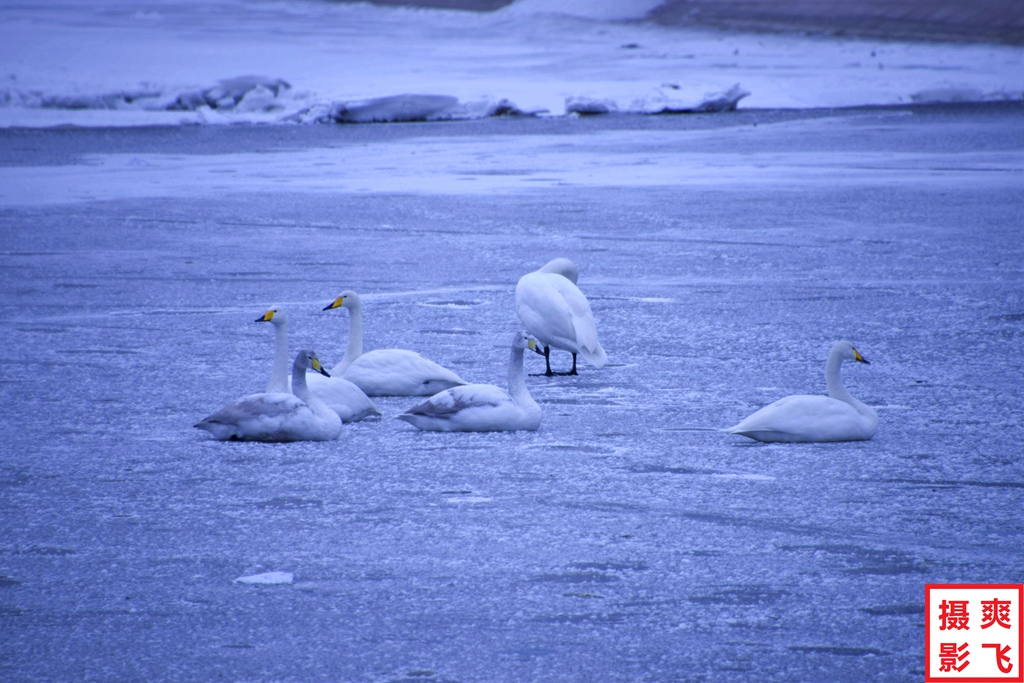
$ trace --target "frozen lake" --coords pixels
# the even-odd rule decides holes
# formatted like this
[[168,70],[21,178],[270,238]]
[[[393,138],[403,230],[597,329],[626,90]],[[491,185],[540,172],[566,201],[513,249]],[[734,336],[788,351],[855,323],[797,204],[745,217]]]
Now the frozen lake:
[[[0,677],[5,680],[186,681],[917,681],[923,677],[924,583],[1021,583],[1024,541],[1021,409],[1024,398],[1024,110],[1020,103],[943,107],[794,112],[749,111],[717,116],[499,120],[370,126],[0,130],[0,231],[6,439],[0,451]],[[504,385],[516,280],[557,255],[575,260],[611,364],[573,377],[527,377],[545,416],[538,433],[446,435],[422,433],[393,418],[416,399],[378,399],[385,419],[346,426],[338,442],[279,445],[218,443],[191,426],[217,407],[266,385],[273,350],[271,330],[252,321],[273,303],[289,310],[293,349],[313,347],[329,368],[342,354],[348,313],[320,310],[346,288],[363,294],[367,348],[412,348],[474,380]],[[836,339],[850,338],[872,363],[845,368],[846,383],[882,420],[873,441],[844,444],[764,445],[717,431],[786,394],[824,392],[824,357]],[[527,356],[528,373],[544,370],[540,356]],[[235,582],[272,571],[268,584]]]

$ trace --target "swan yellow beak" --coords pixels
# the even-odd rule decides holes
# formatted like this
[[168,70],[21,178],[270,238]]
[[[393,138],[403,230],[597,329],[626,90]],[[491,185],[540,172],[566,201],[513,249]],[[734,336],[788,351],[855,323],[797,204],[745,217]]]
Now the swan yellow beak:
[[317,357],[313,357],[311,360],[311,365],[312,369],[316,371],[325,376],[330,377],[330,375],[321,365]]
[[324,311],[334,309],[342,306],[344,302],[344,297],[340,296],[334,300],[334,301],[323,308]]
[[255,322],[271,322],[276,312],[272,310],[268,310],[260,317],[255,320]]
[[534,339],[530,338],[528,342],[529,349],[534,351],[537,352],[537,343]]
[[855,360],[866,364],[870,364],[870,362],[865,359],[855,347],[854,351],[855,355]]

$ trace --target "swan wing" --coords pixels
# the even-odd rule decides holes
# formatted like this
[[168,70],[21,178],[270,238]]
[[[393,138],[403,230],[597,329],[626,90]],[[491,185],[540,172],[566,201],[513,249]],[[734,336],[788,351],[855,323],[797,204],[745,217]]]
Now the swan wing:
[[579,288],[569,280],[562,277],[561,281],[554,279],[552,284],[564,301],[569,311],[579,351],[593,366],[602,367],[607,361],[607,357],[598,340],[596,323],[588,300]]
[[441,419],[448,419],[457,414],[472,408],[498,407],[505,404],[514,402],[506,391],[494,385],[482,384],[471,384],[453,388],[440,392],[406,411],[409,414]]
[[379,349],[362,354],[345,370],[344,377],[370,396],[389,395],[431,395],[444,389],[467,384],[456,373],[412,351],[397,349]]
[[339,415],[343,422],[348,423],[382,415],[380,411],[366,394],[357,386],[344,378],[335,376],[329,377],[312,373],[307,376],[307,385],[314,396]]
[[293,414],[303,409],[309,410],[305,403],[291,393],[259,393],[246,396],[218,410],[203,420],[200,424],[207,423],[216,423],[228,425],[237,425],[246,421],[259,419],[270,420],[280,419]]

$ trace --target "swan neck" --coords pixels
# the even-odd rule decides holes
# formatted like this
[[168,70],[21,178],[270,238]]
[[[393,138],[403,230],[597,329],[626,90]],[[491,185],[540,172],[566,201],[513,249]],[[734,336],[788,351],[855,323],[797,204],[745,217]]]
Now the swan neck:
[[271,374],[267,388],[267,393],[288,393],[288,333],[286,323],[275,325],[275,351]]
[[349,324],[348,337],[346,349],[344,356],[339,364],[332,371],[340,373],[347,369],[362,353],[363,330],[361,306],[360,302],[356,302],[349,310]]
[[308,405],[311,410],[320,417],[329,416],[335,413],[310,390],[307,383],[307,371],[305,367],[299,363],[298,358],[292,368],[292,392],[295,396]]
[[524,349],[513,346],[510,354],[508,374],[508,384],[510,396],[519,404],[526,402],[533,402],[525,381],[523,362]]
[[858,402],[852,396],[845,387],[841,375],[841,368],[843,359],[838,351],[833,351],[829,356],[826,366],[826,385],[829,396],[856,406]]
[[292,369],[292,393],[304,402],[309,403],[311,402],[312,395],[308,387],[306,379],[306,369],[297,358]]

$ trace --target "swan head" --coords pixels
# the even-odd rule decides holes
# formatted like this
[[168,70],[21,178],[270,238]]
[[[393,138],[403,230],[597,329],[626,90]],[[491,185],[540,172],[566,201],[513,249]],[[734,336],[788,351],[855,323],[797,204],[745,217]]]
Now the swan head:
[[327,377],[331,376],[322,366],[316,353],[311,350],[303,350],[298,353],[293,366],[305,370],[311,369]]
[[575,284],[577,284],[578,278],[578,270],[574,263],[568,258],[560,257],[550,261],[537,271],[537,272],[558,274],[565,277]]
[[286,314],[280,306],[272,306],[261,316],[256,319],[255,322],[269,322],[277,326],[284,324],[287,322]]
[[331,310],[343,307],[351,310],[359,307],[361,303],[358,294],[351,290],[346,290],[333,301],[322,309],[323,311]]
[[834,344],[830,355],[836,355],[842,360],[849,360],[869,364],[871,363],[864,358],[856,347],[850,341],[842,340]]
[[539,354],[543,355],[543,351],[541,351],[538,343],[535,339],[524,332],[519,331],[515,334],[513,338],[512,344],[514,348],[532,350]]

